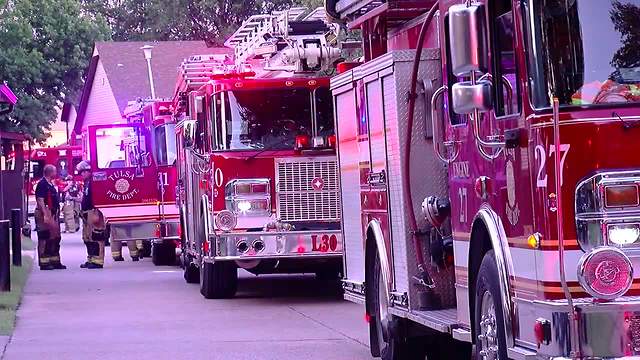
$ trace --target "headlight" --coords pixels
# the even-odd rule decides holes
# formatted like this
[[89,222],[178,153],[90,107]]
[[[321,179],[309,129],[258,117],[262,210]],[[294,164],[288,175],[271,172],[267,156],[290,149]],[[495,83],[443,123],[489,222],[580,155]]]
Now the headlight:
[[244,216],[269,216],[271,213],[271,204],[270,183],[269,179],[236,179],[229,182],[225,187],[225,194],[226,208],[237,215]]
[[581,285],[590,295],[597,298],[607,300],[611,300],[621,296],[628,291],[632,283],[633,275],[633,267],[628,257],[617,248],[609,247],[600,247],[582,256],[579,263],[578,270],[578,278]]
[[635,243],[639,240],[640,236],[640,224],[614,224],[608,226],[608,240],[611,245],[621,246],[625,246],[630,245]]

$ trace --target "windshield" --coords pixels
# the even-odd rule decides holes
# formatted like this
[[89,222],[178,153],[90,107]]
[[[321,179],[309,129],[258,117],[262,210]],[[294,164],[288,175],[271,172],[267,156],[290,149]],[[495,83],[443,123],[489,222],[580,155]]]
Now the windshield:
[[155,137],[155,150],[157,165],[164,166],[174,164],[176,159],[176,145],[175,124],[165,124],[156,128],[154,133]]
[[533,102],[536,108],[550,107],[550,94],[558,97],[561,105],[585,105],[616,104],[640,102],[640,25],[640,0],[529,0],[530,38],[532,49],[529,53]]
[[142,166],[148,166],[148,158],[146,150],[146,146],[145,137],[140,128],[136,127],[116,127],[110,128],[100,129],[96,131],[96,144],[97,164],[99,169],[111,168],[136,167],[139,159],[143,160]]
[[[301,134],[311,135],[311,92],[307,89],[282,89],[264,88],[266,89],[229,91],[214,95],[215,103],[213,118],[217,120],[214,133],[218,150],[268,149],[292,149],[295,142],[295,136]],[[223,113],[225,121],[221,121]]]

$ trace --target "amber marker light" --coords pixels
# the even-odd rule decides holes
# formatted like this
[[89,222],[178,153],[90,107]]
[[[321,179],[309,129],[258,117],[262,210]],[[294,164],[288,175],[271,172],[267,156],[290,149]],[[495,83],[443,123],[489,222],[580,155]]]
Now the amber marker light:
[[540,237],[541,237],[539,233],[534,233],[527,238],[527,244],[530,248],[534,249],[538,249],[540,245]]
[[634,185],[613,185],[605,186],[605,206],[609,208],[615,207],[619,207],[638,206],[640,203],[640,199],[637,185],[633,184]]

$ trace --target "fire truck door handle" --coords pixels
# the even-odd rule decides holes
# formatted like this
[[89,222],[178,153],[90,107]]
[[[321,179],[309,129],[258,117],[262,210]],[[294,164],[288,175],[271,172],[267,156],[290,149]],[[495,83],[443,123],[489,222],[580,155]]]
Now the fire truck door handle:
[[386,184],[386,175],[385,170],[382,170],[378,172],[369,172],[367,179],[367,183],[371,185],[375,184],[378,185]]
[[[451,163],[455,161],[459,154],[459,148],[456,141],[446,141],[446,137],[443,122],[440,118],[438,105],[437,103],[440,96],[442,96],[448,92],[448,87],[445,84],[434,92],[431,98],[430,105],[432,126],[433,138],[433,147],[435,153],[440,160],[446,163]],[[452,153],[450,157],[442,152],[442,147],[447,147],[452,148]]]
[[431,79],[423,79],[422,83],[424,90],[424,123],[425,139],[433,138],[433,131],[432,122],[429,121],[429,118],[432,112],[431,109],[432,104],[431,101],[434,91],[434,84],[435,80]]

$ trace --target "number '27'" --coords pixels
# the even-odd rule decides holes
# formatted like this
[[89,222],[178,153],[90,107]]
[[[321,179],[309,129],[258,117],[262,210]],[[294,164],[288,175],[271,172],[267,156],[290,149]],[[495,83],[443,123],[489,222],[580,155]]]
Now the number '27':
[[[551,162],[555,161],[553,157],[556,149],[555,145],[551,144],[549,147],[548,156],[546,149],[541,145],[537,145],[535,149],[535,158],[539,167],[537,172],[536,183],[537,187],[547,187],[548,178],[545,169],[546,162],[548,157]],[[560,181],[562,186],[564,176],[563,178],[564,164],[570,148],[570,144],[560,144],[559,148],[560,148],[561,157],[560,162]]]

